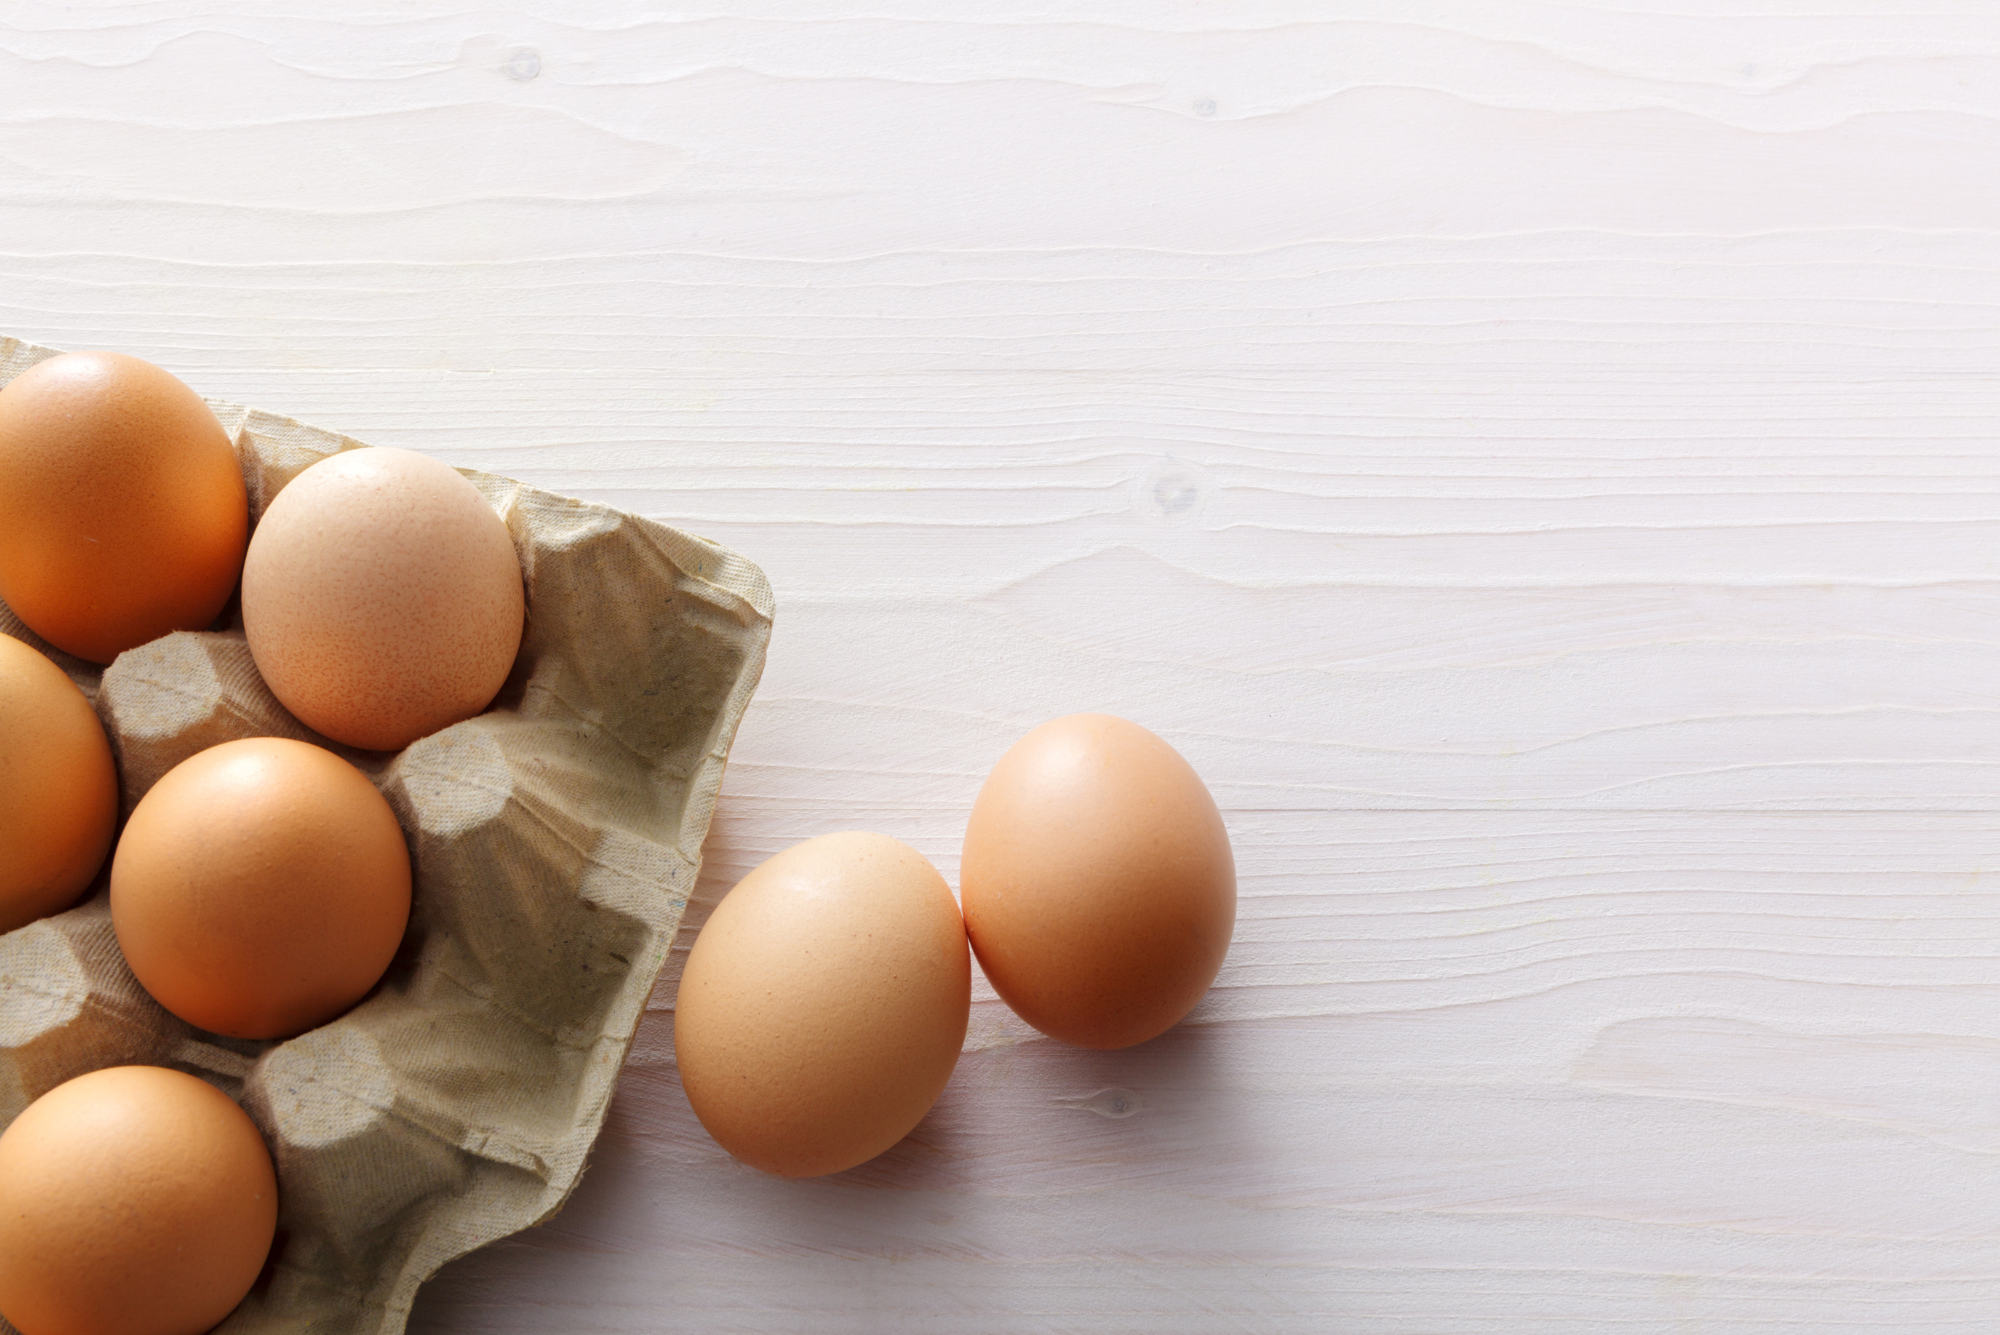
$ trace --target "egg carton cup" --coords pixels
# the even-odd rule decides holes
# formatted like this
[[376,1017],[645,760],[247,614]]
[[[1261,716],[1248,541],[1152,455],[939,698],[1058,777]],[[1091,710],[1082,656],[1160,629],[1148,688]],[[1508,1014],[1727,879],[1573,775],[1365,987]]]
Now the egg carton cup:
[[[238,738],[282,735],[328,747],[366,771],[395,810],[410,846],[415,890],[410,928],[384,981],[350,1013],[296,1038],[270,1044],[220,1038],[173,1018],[142,990],[125,964],[112,931],[104,872],[81,905],[0,937],[0,1126],[57,1083],[104,1066],[145,1062],[193,1072],[237,1098],[263,1131],[281,1182],[278,1233],[265,1274],[219,1331],[394,1334],[404,1329],[418,1286],[448,1260],[552,1216],[577,1182],[695,880],[729,747],[762,670],[773,613],[771,589],[756,565],[709,542],[638,517],[482,473],[464,472],[508,526],[526,578],[527,626],[516,667],[489,711],[390,754],[358,751],[314,734],[278,704],[253,665],[234,602],[216,630],[174,633],[124,653],[103,670],[47,646],[0,603],[0,630],[49,654],[92,699],[117,754],[123,817],[168,769],[207,747]],[[236,446],[255,520],[286,482],[316,461],[362,443],[238,404],[209,402]],[[0,385],[54,351],[0,338]]]

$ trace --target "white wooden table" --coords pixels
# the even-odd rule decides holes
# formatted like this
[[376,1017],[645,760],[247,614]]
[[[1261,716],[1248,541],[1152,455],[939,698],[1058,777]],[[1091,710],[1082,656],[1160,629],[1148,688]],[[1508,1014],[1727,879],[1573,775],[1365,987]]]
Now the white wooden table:
[[711,903],[764,856],[815,833],[862,826],[906,839],[955,880],[962,821],[988,765],[1030,725],[1078,709],[1127,714],[1181,747],[1218,796],[1240,859],[1240,920],[1229,963],[1192,1023],[1134,1051],[1092,1055],[1033,1037],[982,989],[963,1063],[933,1116],[895,1152],[838,1178],[784,1183],[732,1163],[699,1130],[673,1067],[669,965],[586,1180],[554,1223],[449,1266],[421,1298],[413,1331],[1336,1331],[1346,1335],[1994,1331],[2000,1292],[2000,708],[2000,10],[1984,0],[1546,5],[1479,0],[729,2],[710,8],[158,2],[144,5],[25,3],[0,11],[0,328],[41,343],[137,352],[210,393],[660,517],[738,548],[768,570],[780,605],[769,668],[736,750],[683,949]]

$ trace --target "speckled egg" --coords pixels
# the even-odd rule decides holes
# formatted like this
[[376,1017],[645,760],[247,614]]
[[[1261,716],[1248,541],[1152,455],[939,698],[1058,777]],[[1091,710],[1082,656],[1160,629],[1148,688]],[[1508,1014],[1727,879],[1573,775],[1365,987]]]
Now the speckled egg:
[[894,1145],[917,1126],[941,1093],[958,1059],[970,1013],[970,963],[960,913],[943,878],[918,852],[886,835],[846,831],[805,841],[760,864],[730,891],[704,926],[688,958],[675,1003],[675,1049],[686,1094],[704,1127],[730,1154],[762,1170],[789,1177],[823,1175],[858,1165]]
[[969,938],[989,982],[1015,1012],[1045,1034],[1089,1048],[1121,1048],[1153,1038],[1185,1017],[1214,981],[1229,947],[1235,916],[1235,871],[1230,842],[1214,801],[1193,768],[1169,744],[1136,723],[1108,715],[1079,713],[1042,724],[1008,750],[983,784],[969,819],[962,851],[961,896]]
[[440,461],[406,450],[367,447],[338,454],[305,469],[274,498],[253,534],[244,568],[242,606],[247,640],[258,669],[279,700],[303,722],[333,740],[368,749],[393,750],[485,710],[505,682],[519,650],[524,624],[523,574],[506,526],[470,481]]
[[0,390],[0,596],[31,629],[62,650],[94,662],[107,664],[120,652],[175,630],[199,630],[214,622],[233,592],[244,558],[248,519],[246,492],[232,444],[214,414],[189,387],[163,369],[130,355],[94,351],[63,354],[34,365]]
[[0,933],[63,909],[76,900],[94,878],[110,847],[118,808],[118,779],[110,746],[99,719],[80,689],[49,658],[10,636],[0,635],[0,851]]
[[0,1136],[0,1314],[24,1335],[194,1335],[216,1326],[244,1299],[261,1270],[274,1239],[278,1186],[270,1156],[252,1120],[228,1096],[192,1075],[155,1066],[123,1066],[94,1071],[57,1086],[30,1104]]

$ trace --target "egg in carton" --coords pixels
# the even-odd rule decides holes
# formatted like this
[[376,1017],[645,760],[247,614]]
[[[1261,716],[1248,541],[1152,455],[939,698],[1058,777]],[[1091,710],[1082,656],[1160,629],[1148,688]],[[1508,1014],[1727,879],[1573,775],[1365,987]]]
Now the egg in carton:
[[[174,633],[126,652],[104,670],[52,649],[0,603],[0,629],[48,654],[91,696],[118,758],[122,818],[166,771],[203,749],[236,738],[283,735],[328,747],[365,771],[392,805],[409,843],[415,884],[410,926],[381,985],[346,1015],[290,1040],[268,1044],[209,1035],[168,1014],[138,986],[115,943],[103,873],[82,905],[0,937],[0,1126],[61,1081],[103,1066],[146,1062],[191,1071],[241,1100],[265,1136],[280,1175],[279,1231],[265,1275],[220,1330],[236,1335],[299,1329],[386,1335],[403,1330],[418,1285],[448,1260],[552,1215],[575,1185],[693,886],[729,747],[761,672],[772,618],[771,590],[757,566],[708,542],[653,522],[486,474],[465,472],[506,524],[524,569],[528,614],[520,656],[489,711],[390,754],[357,751],[313,733],[278,704],[254,666],[233,604],[219,630]],[[315,461],[362,443],[250,408],[210,401],[236,446],[255,520],[284,484]],[[0,339],[0,385],[53,351]]]

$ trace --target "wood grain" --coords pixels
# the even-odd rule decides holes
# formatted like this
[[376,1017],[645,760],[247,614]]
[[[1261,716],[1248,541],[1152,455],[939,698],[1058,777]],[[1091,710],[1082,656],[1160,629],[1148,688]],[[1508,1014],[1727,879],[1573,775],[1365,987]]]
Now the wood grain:
[[557,1221],[452,1266],[424,1292],[412,1329],[1477,1332],[1988,1332],[2000,1318],[2000,910],[1988,885],[2000,784],[2000,449],[2000,14],[1977,0],[1879,4],[1161,3],[634,6],[162,4],[13,7],[0,23],[0,326],[44,344],[117,347],[163,362],[206,392],[660,517],[741,549],[769,571],[780,606],[768,672],[737,746],[684,950],[708,906],[763,856],[824,830],[871,827],[913,843],[953,879],[964,815],[987,767],[1027,727],[1074,709],[1126,713],[1180,747],[1217,793],[1240,859],[1241,919],[1228,966],[1192,1024],[1132,1053],[1082,1054],[1034,1037],[983,989],[962,1066],[932,1118],[883,1161],[820,1183],[778,1183],[728,1162],[693,1122],[672,1067],[670,962],[588,1178]]

